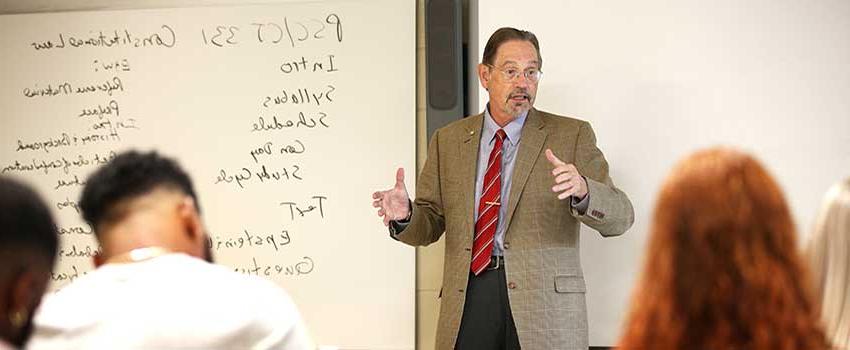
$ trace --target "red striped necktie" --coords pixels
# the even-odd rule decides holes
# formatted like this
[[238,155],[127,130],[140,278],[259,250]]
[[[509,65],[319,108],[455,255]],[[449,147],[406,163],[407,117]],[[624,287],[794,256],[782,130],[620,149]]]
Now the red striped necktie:
[[475,225],[475,234],[473,242],[471,270],[473,274],[478,275],[485,270],[489,263],[493,247],[495,234],[498,223],[501,201],[501,178],[502,148],[506,135],[504,129],[499,129],[496,133],[496,142],[489,156],[487,168],[482,185],[482,193],[479,200],[478,215]]

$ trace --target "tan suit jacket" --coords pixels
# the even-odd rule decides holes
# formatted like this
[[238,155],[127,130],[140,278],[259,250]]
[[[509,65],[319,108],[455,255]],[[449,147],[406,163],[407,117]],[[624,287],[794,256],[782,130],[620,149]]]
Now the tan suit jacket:
[[[584,282],[579,253],[579,230],[581,221],[606,236],[622,235],[632,224],[634,219],[633,208],[627,196],[613,185],[608,173],[608,165],[601,151],[597,147],[594,133],[589,123],[532,109],[523,127],[513,173],[507,214],[504,247],[508,295],[520,342],[523,350],[588,349],[588,332]],[[452,123],[436,131],[430,142],[427,159],[417,184],[417,192],[410,223],[396,238],[410,245],[427,245],[436,241],[445,233],[446,241],[441,305],[436,342],[437,349],[454,349],[462,315],[470,269],[474,224],[473,219],[476,167],[484,115],[478,114]],[[587,179],[590,201],[585,215],[581,215],[571,208],[569,200],[559,200],[551,190],[554,180],[551,171],[553,167],[544,156],[545,148],[549,148],[564,162],[574,164]]]

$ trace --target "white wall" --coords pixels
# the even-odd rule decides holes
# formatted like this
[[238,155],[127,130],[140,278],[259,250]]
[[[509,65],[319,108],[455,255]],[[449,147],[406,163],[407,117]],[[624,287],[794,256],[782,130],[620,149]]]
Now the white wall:
[[[761,159],[783,187],[800,230],[800,238],[804,238],[826,189],[834,182],[850,174],[850,39],[850,2],[840,0],[796,1],[790,0],[768,1],[599,1],[559,0],[522,2],[501,0],[477,1],[479,57],[490,34],[499,27],[510,26],[533,31],[540,40],[544,67],[536,108],[589,120],[597,133],[599,146],[608,158],[614,182],[629,195],[636,209],[636,225],[623,237],[602,240],[593,230],[583,231],[582,256],[588,291],[591,345],[612,345],[617,339],[633,283],[639,273],[650,215],[660,183],[675,161],[696,149],[712,145],[730,145],[749,151]],[[481,109],[486,102],[486,92],[481,90],[470,98],[478,100]]]

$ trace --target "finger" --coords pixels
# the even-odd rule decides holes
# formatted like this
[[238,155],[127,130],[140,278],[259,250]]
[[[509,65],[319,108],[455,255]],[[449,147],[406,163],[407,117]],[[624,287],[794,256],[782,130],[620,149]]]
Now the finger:
[[575,178],[575,174],[571,172],[566,172],[556,176],[555,180],[556,184],[560,184],[562,183],[569,182]]
[[397,169],[396,178],[396,182],[395,187],[398,188],[404,188],[404,170],[403,168],[399,168]]
[[379,192],[374,192],[372,196],[373,199],[381,199],[382,197],[382,191],[377,191]]
[[553,187],[553,192],[558,193],[557,197],[560,201],[574,195],[577,191],[578,187],[572,182],[567,182],[569,183],[560,184]]
[[546,157],[550,163],[556,167],[558,167],[566,164],[555,156],[553,152],[549,149],[547,148],[545,152]]
[[568,190],[561,193],[556,197],[561,200],[562,200],[567,198],[575,194],[575,188],[572,188]]
[[381,200],[380,200],[373,201],[373,207],[377,208],[381,207]]
[[382,208],[378,210],[378,215],[381,216],[385,216],[386,214],[386,213],[385,209]]
[[552,187],[552,191],[556,193],[558,193],[574,189],[576,187],[574,183],[570,182],[568,182],[564,183],[558,184]]
[[579,173],[573,164],[565,164],[560,166],[556,167],[552,170],[552,175],[556,176],[562,173]]

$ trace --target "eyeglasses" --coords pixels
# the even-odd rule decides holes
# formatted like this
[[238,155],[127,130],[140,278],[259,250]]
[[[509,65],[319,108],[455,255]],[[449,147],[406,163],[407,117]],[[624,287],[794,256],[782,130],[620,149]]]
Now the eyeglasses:
[[543,72],[538,69],[534,68],[529,68],[522,71],[515,67],[510,67],[498,68],[490,64],[485,64],[488,66],[497,70],[501,72],[502,76],[508,81],[513,81],[517,79],[521,75],[523,76],[531,82],[534,83],[538,82],[542,77]]

